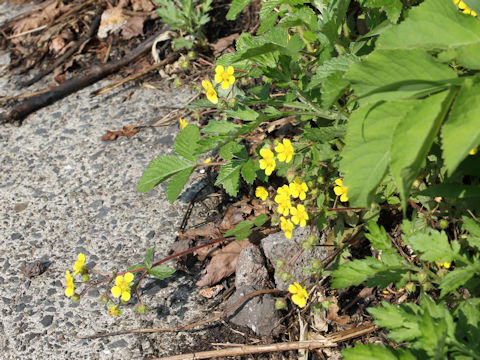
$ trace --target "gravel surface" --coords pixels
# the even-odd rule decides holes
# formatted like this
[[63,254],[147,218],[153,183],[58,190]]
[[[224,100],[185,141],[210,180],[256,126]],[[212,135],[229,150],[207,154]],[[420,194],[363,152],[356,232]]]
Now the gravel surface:
[[[131,85],[94,98],[90,97],[90,92],[110,82],[102,81],[29,116],[20,127],[5,125],[0,128],[0,298],[0,359],[137,359],[187,351],[193,337],[188,333],[141,335],[123,335],[91,340],[77,339],[75,335],[90,335],[98,332],[137,328],[180,326],[198,319],[201,310],[195,283],[199,277],[179,272],[167,280],[146,280],[142,289],[142,301],[149,309],[145,315],[138,315],[132,310],[136,302],[133,296],[128,306],[122,307],[123,314],[116,318],[108,315],[106,307],[98,301],[99,294],[110,291],[104,287],[92,289],[76,304],[64,295],[66,269],[71,271],[78,252],[84,252],[88,266],[107,271],[123,270],[142,261],[147,249],[156,245],[157,260],[165,255],[181,222],[189,197],[188,193],[173,205],[165,199],[163,185],[146,194],[136,192],[136,183],[149,162],[158,155],[171,152],[174,138],[178,131],[176,126],[144,130],[130,138],[121,137],[114,142],[101,142],[105,130],[120,130],[123,126],[153,123],[169,111],[166,107],[184,105],[194,94],[166,86],[163,90],[153,90]],[[0,78],[0,97],[23,92],[15,87],[14,80],[3,71]],[[0,52],[0,66],[8,64],[8,54]],[[11,9],[4,3],[0,8],[0,14],[5,14]],[[76,287],[81,291],[84,287],[79,282]]]

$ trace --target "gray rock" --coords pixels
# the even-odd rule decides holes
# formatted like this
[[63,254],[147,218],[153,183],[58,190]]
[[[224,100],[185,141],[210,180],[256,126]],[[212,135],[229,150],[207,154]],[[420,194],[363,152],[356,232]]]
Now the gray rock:
[[260,288],[265,287],[268,283],[269,278],[267,268],[266,270],[264,258],[259,248],[255,246],[250,246],[241,250],[237,260],[235,283],[237,289],[247,285],[252,285]]
[[[267,336],[282,330],[283,326],[280,322],[281,318],[281,315],[279,311],[275,310],[275,298],[270,294],[264,294],[249,299],[232,314],[227,319],[232,323],[241,326],[248,327],[260,336]],[[227,307],[233,306],[240,298],[253,292],[259,290],[257,287],[247,285],[239,288],[236,291],[229,299],[227,303]]]
[[53,315],[47,315],[39,322],[45,327],[47,327],[51,325],[53,320]]
[[[289,284],[295,281],[299,282],[307,277],[303,271],[303,267],[310,267],[312,263],[308,260],[315,259],[323,260],[332,253],[323,246],[314,247],[308,251],[303,251],[299,257],[293,262],[293,266],[289,273],[293,276],[290,280],[286,282],[281,279],[278,275],[278,271],[277,260],[282,260],[287,263],[303,248],[301,242],[307,239],[311,234],[310,227],[296,227],[292,235],[292,239],[287,239],[282,231],[272,234],[261,240],[261,244],[265,255],[271,262],[275,269],[275,284],[277,289],[287,291]],[[320,244],[324,243],[326,239],[326,233],[322,233],[320,240]],[[319,236],[316,226],[313,235]]]

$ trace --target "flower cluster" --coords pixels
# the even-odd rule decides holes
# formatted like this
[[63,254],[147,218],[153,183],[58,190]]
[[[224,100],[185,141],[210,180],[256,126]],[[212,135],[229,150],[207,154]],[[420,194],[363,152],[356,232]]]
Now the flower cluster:
[[465,14],[470,15],[476,17],[477,15],[477,14],[474,10],[470,9],[466,3],[464,1],[460,0],[452,0],[455,5]]
[[188,126],[188,122],[185,119],[181,118],[179,120],[179,128],[182,130]]
[[262,148],[260,151],[260,156],[263,158],[259,160],[260,169],[264,170],[266,175],[270,176],[276,167],[276,163],[275,158],[280,162],[284,162],[288,163],[292,160],[294,153],[294,149],[289,139],[283,139],[282,142],[277,144],[274,149],[277,154],[276,157],[270,149],[266,148]]
[[306,301],[308,298],[308,294],[306,290],[306,289],[296,282],[293,282],[295,283],[289,285],[289,291],[292,295],[292,299],[293,303],[302,308],[306,306]]
[[73,267],[74,272],[72,277],[70,271],[66,270],[66,281],[65,296],[70,297],[74,297],[75,293],[75,286],[74,277],[78,274],[82,275],[82,281],[89,281],[88,273],[85,267],[85,261],[86,259],[84,253],[79,253]]
[[[280,222],[281,220],[280,226],[282,231],[284,231],[285,235],[288,239],[291,239],[293,230],[295,225],[298,225],[302,227],[306,226],[307,220],[309,220],[309,216],[304,205],[302,204],[292,204],[292,199],[304,200],[306,197],[306,191],[308,191],[308,187],[306,183],[297,178],[294,181],[287,185],[286,184],[277,189],[277,193],[274,199],[275,203],[278,203],[277,212],[281,215]],[[286,218],[290,215],[289,219]]]

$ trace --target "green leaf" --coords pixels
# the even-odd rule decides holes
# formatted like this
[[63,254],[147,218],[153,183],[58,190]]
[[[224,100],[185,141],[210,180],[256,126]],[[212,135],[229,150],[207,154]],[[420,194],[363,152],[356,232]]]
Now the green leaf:
[[336,72],[325,80],[321,89],[321,107],[324,109],[329,109],[345,92],[345,91],[350,85],[349,81],[343,79],[343,73],[339,72]]
[[195,152],[199,154],[202,153],[207,152],[207,151],[216,149],[225,143],[225,141],[230,137],[226,136],[212,136],[210,137],[206,137],[202,139],[201,139],[197,142],[197,146],[195,150]]
[[197,126],[189,124],[179,133],[175,139],[174,146],[174,151],[179,155],[195,163],[198,159],[198,154],[195,154],[196,144],[199,139],[200,141],[200,132]]
[[150,162],[150,163],[142,175],[137,186],[137,190],[140,192],[147,192],[160,183],[164,181],[173,175],[183,170],[190,168],[192,164],[181,158],[171,155],[161,155]]
[[433,142],[437,135],[449,104],[444,108],[444,100],[447,98],[448,92],[443,92],[419,101],[401,120],[398,124],[393,133],[391,152],[391,159],[390,170],[398,186],[402,200],[402,206],[405,210],[407,201],[412,184],[422,169],[427,155]]
[[315,31],[317,30],[317,21],[318,23],[317,17],[313,11],[313,10],[307,7],[301,7],[301,8],[288,14],[282,18],[278,24],[278,26],[286,28],[290,28],[298,26],[306,26],[308,30]]
[[[276,23],[279,16],[279,13],[272,11],[273,12],[269,12],[261,22],[260,26],[257,31],[257,34],[262,34],[271,29]],[[267,4],[269,3],[264,3]]]
[[340,72],[341,73],[348,71],[351,65],[360,61],[360,58],[354,55],[350,54],[345,54],[327,60],[321,65],[316,68],[315,75],[312,76],[308,85],[306,89],[310,90],[317,87],[322,83],[329,77]]
[[397,125],[410,111],[416,103],[415,101],[403,101],[401,102],[390,102],[374,104],[363,106],[354,111],[347,125],[346,145],[342,153],[342,159],[340,163],[340,170],[345,176],[344,182],[348,189],[348,195],[353,206],[368,207],[374,197],[376,189],[386,174],[389,165],[391,141],[394,129]]
[[233,118],[237,118],[246,121],[253,121],[257,119],[259,115],[259,113],[250,108],[246,106],[239,106],[238,108],[229,110],[225,110],[226,114]]
[[428,188],[417,193],[417,194],[422,196],[437,197],[442,197],[456,199],[480,198],[480,186],[469,185],[455,184],[439,184]]
[[238,143],[234,141],[230,141],[223,146],[222,147],[219,152],[219,154],[223,159],[228,161],[235,157],[235,158],[239,158],[244,160],[248,159],[248,155],[244,145]]
[[179,37],[172,40],[174,46],[174,50],[179,50],[185,48],[189,50],[192,49],[192,48],[194,44],[194,40],[192,39],[187,39],[183,37]]
[[354,348],[347,348],[341,351],[342,356],[346,360],[373,360],[371,359],[380,360],[414,360],[418,359],[408,350],[399,348],[395,349],[382,345],[375,345],[370,343],[366,345],[360,344],[357,343]]
[[346,127],[342,125],[335,127],[332,126],[328,127],[315,128],[307,127],[304,128],[304,135],[308,140],[323,143],[327,142],[334,139],[338,137],[344,137],[346,133]]
[[165,265],[157,265],[149,270],[149,274],[161,280],[162,280],[169,277],[174,274],[176,270]]
[[363,3],[365,7],[376,8],[382,8],[386,13],[389,20],[393,23],[397,22],[402,10],[403,5],[401,0],[367,0]]
[[166,187],[166,196],[168,200],[172,203],[177,199],[195,168],[194,166],[186,169],[179,172],[172,177],[168,183]]
[[462,217],[463,225],[464,229],[469,232],[472,236],[480,238],[480,224],[478,223],[474,220],[470,218],[464,216]]
[[359,285],[368,279],[389,268],[379,260],[372,257],[368,257],[360,260],[354,260],[340,265],[338,269],[333,271],[331,275],[333,279],[331,284],[332,288],[345,288],[349,286],[355,286]]
[[256,178],[256,167],[254,162],[252,159],[248,159],[243,165],[241,171],[242,176],[245,181],[250,184],[252,185]]
[[225,237],[234,236],[236,236],[235,237],[237,241],[241,241],[247,238],[252,232],[252,227],[254,226],[254,222],[252,221],[246,220],[237,224],[234,229],[227,231],[224,235]]
[[239,187],[240,175],[241,168],[244,162],[245,161],[232,160],[221,167],[219,174],[215,183],[216,186],[222,185],[226,192],[231,196],[236,196],[238,192]]
[[457,267],[457,268],[453,270],[448,272],[441,280],[439,286],[441,290],[440,296],[443,297],[447,294],[452,292],[456,290],[461,286],[468,282],[472,277],[477,275],[480,270],[478,264]]
[[227,135],[241,127],[241,125],[236,124],[230,121],[224,120],[209,120],[208,125],[204,127],[201,131],[203,133],[209,135]]
[[228,20],[235,20],[239,13],[250,4],[251,0],[233,0],[229,10],[226,16],[227,21]]
[[395,250],[392,244],[392,242],[383,226],[379,226],[375,221],[368,221],[367,227],[368,233],[365,233],[365,237],[369,240],[371,244],[375,249],[380,250],[392,251]]
[[376,50],[359,63],[354,63],[344,77],[350,81],[361,104],[383,100],[392,100],[410,98],[416,96],[421,96],[436,91],[447,88],[449,84],[456,81],[456,74],[449,66],[436,62],[431,56],[420,50]]
[[384,32],[377,41],[377,48],[394,49],[405,49],[420,48],[426,51],[444,49],[452,49],[456,51],[458,55],[457,60],[460,64],[466,66],[470,60],[469,66],[479,70],[480,64],[479,56],[475,59],[472,55],[478,52],[480,45],[480,23],[476,18],[460,13],[452,1],[438,0],[428,0],[410,10],[408,18],[400,24]]
[[417,252],[423,253],[420,257],[423,260],[431,262],[435,262],[437,260],[441,262],[451,262],[458,252],[460,247],[457,241],[451,245],[445,232],[433,231],[429,232],[417,232],[403,239],[405,243],[413,248]]
[[442,141],[443,157],[449,174],[452,174],[463,159],[468,156],[469,151],[480,143],[480,76],[472,79],[465,79],[464,83],[459,91],[451,110],[448,118],[442,128]]
[[127,269],[127,272],[134,270],[145,268],[145,265],[143,264],[136,264],[138,265],[131,266],[131,267]]
[[260,214],[260,215],[256,217],[254,221],[254,225],[258,227],[258,226],[262,226],[267,220],[268,222],[268,216],[265,214]]
[[155,251],[155,247],[151,247],[147,252],[145,256],[145,266],[147,269],[151,269],[152,263],[152,258]]
[[421,310],[419,306],[411,303],[405,303],[398,306],[389,303],[383,300],[382,305],[383,306],[371,307],[366,310],[375,318],[375,324],[390,330],[392,330],[387,337],[399,342],[412,340],[422,335],[419,329],[418,322],[418,316],[421,315]]

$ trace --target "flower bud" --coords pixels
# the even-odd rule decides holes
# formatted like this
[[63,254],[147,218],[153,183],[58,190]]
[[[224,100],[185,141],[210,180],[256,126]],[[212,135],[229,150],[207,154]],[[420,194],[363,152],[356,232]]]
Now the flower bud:
[[332,303],[328,300],[323,300],[325,301],[322,301],[321,305],[324,309],[328,311]]
[[83,274],[82,277],[82,282],[86,282],[85,283],[90,281],[90,276],[87,274]]
[[100,296],[98,300],[102,303],[106,305],[109,301],[109,299],[107,295],[104,294]]
[[416,285],[412,282],[408,282],[405,286],[405,288],[409,294],[413,293],[415,290],[416,289]]
[[283,272],[281,277],[284,282],[288,282],[292,277],[292,275],[286,272]]
[[182,86],[183,85],[181,80],[178,78],[177,77],[174,81],[174,86],[178,88]]
[[79,296],[76,292],[71,298],[72,302],[77,303],[81,302],[80,301],[80,294]]
[[190,59],[194,59],[196,55],[194,51],[190,51],[187,53],[187,57]]
[[189,67],[189,63],[188,61],[184,61],[181,63],[181,67],[184,69],[188,69]]
[[417,278],[420,283],[422,283],[426,280],[427,276],[427,274],[426,273],[422,271],[417,274]]
[[281,260],[282,259],[277,259],[277,268],[281,268],[285,266],[286,265],[285,261]]
[[287,309],[287,305],[284,299],[277,299],[275,303],[275,309],[278,310],[283,310]]
[[424,291],[428,291],[432,289],[433,287],[433,286],[430,282],[426,282],[422,284],[422,287]]
[[312,264],[312,268],[317,271],[322,269],[323,268],[323,264],[320,260],[316,259]]
[[137,304],[134,308],[134,310],[140,314],[142,314],[142,315],[146,313],[146,306],[143,304]]
[[445,219],[441,219],[438,223],[438,227],[443,230],[447,229],[449,225],[449,222]]
[[231,108],[235,107],[237,102],[235,98],[232,98],[228,100],[228,106]]

